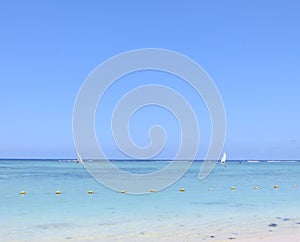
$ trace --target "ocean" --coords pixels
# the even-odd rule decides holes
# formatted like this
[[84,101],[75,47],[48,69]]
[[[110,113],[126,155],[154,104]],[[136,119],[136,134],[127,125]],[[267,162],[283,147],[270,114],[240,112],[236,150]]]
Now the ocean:
[[[202,162],[196,160],[183,177],[165,190],[144,195],[134,195],[113,191],[99,183],[86,171],[84,167],[73,160],[9,160],[1,159],[0,164],[0,241],[158,241],[217,241],[236,240],[254,237],[269,236],[285,228],[300,229],[300,161],[229,161],[225,167],[219,163],[205,180],[198,180],[198,175]],[[113,161],[116,165],[127,171],[144,174],[160,169],[165,166],[165,162],[151,161]],[[179,192],[180,188],[184,188],[185,192]],[[93,190],[93,195],[87,192]],[[19,193],[25,191],[24,196]],[[60,190],[60,194],[55,193]]]

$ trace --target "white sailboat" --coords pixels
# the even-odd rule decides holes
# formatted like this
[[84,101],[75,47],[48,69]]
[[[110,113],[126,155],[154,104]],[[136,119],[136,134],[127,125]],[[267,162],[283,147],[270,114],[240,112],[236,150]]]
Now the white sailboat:
[[224,152],[222,157],[221,160],[221,164],[223,164],[226,168],[226,153]]
[[82,163],[82,159],[79,153],[77,151],[77,157],[78,157],[76,162],[78,163]]

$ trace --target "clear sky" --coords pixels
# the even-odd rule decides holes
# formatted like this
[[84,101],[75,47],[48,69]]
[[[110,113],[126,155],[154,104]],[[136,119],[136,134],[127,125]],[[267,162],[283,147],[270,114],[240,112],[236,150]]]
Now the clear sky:
[[[164,48],[177,51],[197,61],[211,76],[223,97],[227,118],[227,134],[225,148],[228,154],[228,159],[300,159],[300,23],[300,1],[185,1],[86,1],[53,1],[6,1],[1,3],[0,12],[0,27],[1,31],[0,46],[0,105],[1,109],[0,128],[0,158],[72,158],[76,156],[72,133],[72,115],[75,98],[84,80],[93,69],[108,58],[125,51],[140,48]],[[141,114],[136,119],[139,132],[135,134],[137,142],[143,143],[150,118]],[[203,134],[203,148],[209,143],[209,121],[202,120],[200,130]],[[106,139],[101,139],[111,156],[120,156],[114,149],[108,134]],[[111,93],[112,97],[128,86],[122,82],[117,90]],[[171,141],[167,149],[172,153],[172,149],[176,149],[176,142],[172,145],[172,129],[169,137]],[[165,80],[163,75],[155,78],[149,74],[149,82]],[[177,126],[171,116],[162,121]],[[197,106],[195,101],[194,106],[200,117],[204,108]],[[96,119],[106,118],[99,108]],[[111,126],[99,126],[99,134]],[[199,158],[206,152],[200,151]],[[195,95],[184,91],[189,96]],[[146,85],[147,76],[143,80]]]

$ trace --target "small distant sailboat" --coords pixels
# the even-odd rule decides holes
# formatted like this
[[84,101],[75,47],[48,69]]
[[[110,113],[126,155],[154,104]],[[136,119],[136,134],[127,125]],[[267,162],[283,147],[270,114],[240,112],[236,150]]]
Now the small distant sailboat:
[[225,168],[226,166],[226,153],[224,152],[222,157],[221,160],[221,164],[223,164]]
[[76,162],[78,163],[82,163],[82,159],[79,153],[77,151],[77,157],[78,157]]

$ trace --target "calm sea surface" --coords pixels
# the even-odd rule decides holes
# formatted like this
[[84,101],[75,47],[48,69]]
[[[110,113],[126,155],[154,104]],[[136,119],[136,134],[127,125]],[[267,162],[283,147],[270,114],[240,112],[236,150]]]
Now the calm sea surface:
[[[58,160],[0,160],[0,241],[23,241],[38,240],[38,238],[64,240],[76,238],[80,240],[89,240],[86,238],[99,238],[103,240],[111,238],[137,234],[146,234],[155,231],[170,231],[185,228],[193,229],[198,228],[214,233],[218,230],[227,230],[233,226],[241,226],[241,230],[246,230],[249,223],[256,229],[268,229],[268,224],[283,221],[292,221],[297,225],[300,221],[300,162],[269,162],[265,161],[255,162],[236,161],[227,163],[226,168],[219,164],[205,180],[199,181],[198,175],[202,162],[195,162],[184,176],[170,187],[162,191],[144,195],[131,195],[113,191],[100,184],[92,178],[82,165],[74,161]],[[127,171],[138,173],[147,173],[160,169],[165,166],[165,162],[115,161],[116,165]],[[185,187],[185,192],[178,192],[181,187]],[[88,195],[89,190],[95,191],[93,195]],[[25,191],[26,195],[19,195],[20,191]],[[60,195],[54,194],[57,190],[61,191]],[[274,185],[278,185],[278,189],[274,189]],[[234,186],[235,190],[230,189]]]

